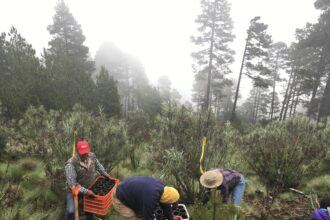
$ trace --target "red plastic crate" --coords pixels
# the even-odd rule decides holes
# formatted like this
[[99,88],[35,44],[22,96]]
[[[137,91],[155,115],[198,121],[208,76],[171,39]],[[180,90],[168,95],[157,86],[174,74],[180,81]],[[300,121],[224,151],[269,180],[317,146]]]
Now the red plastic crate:
[[[119,183],[119,179],[112,178],[110,179],[114,181],[114,185],[110,191],[105,195],[101,196],[102,195],[97,195],[93,198],[90,198],[86,196],[84,196],[84,211],[104,216],[106,215],[109,209],[109,208],[112,204],[112,194],[114,190]],[[103,178],[104,179],[106,178],[102,176],[100,176],[95,179],[95,180],[91,185],[89,188],[90,190],[96,182],[98,180]]]
[[85,208],[84,206],[84,211],[87,212],[96,214],[102,216],[104,216],[108,213],[109,209],[110,208],[105,208],[101,209],[103,208],[97,208],[87,207]]

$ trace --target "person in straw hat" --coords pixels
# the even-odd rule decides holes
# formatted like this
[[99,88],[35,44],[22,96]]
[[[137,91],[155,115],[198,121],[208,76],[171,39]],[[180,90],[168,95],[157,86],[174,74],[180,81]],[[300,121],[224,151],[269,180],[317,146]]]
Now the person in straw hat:
[[201,175],[200,180],[201,185],[205,187],[205,191],[202,196],[202,203],[205,204],[207,203],[210,197],[210,190],[216,188],[221,191],[223,203],[228,203],[229,197],[231,196],[234,205],[239,205],[244,193],[245,187],[245,180],[243,175],[236,171],[224,168],[216,168],[218,169],[213,169],[206,172]]

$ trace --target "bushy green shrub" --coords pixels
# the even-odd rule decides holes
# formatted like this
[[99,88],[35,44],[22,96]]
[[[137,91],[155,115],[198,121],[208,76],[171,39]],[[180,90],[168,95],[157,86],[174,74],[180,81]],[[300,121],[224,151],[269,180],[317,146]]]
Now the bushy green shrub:
[[231,128],[230,124],[224,125],[217,124],[213,116],[207,114],[194,112],[183,107],[179,108],[169,106],[163,113],[163,117],[158,117],[156,123],[155,129],[153,132],[153,145],[151,149],[151,158],[149,161],[152,167],[157,170],[160,170],[167,182],[176,186],[179,190],[183,200],[193,201],[199,190],[199,186],[198,182],[200,174],[200,159],[202,148],[201,148],[204,135],[207,139],[204,162],[204,169],[221,166],[225,159],[228,155],[235,142],[238,138],[234,133],[234,129]]
[[24,171],[30,171],[30,172],[35,170],[36,169],[38,165],[36,161],[34,159],[30,158],[24,158],[24,159],[20,161],[20,165]]
[[214,126],[210,128],[210,132],[209,139],[205,148],[205,169],[223,167],[237,168],[243,164],[244,158],[241,158],[240,152],[237,151],[240,150],[236,147],[239,146],[242,140],[241,135],[232,125],[231,123],[227,122],[224,124],[216,123]]
[[326,159],[325,157],[325,159],[321,161],[320,166],[320,170],[319,170],[321,174],[330,173],[330,149],[327,157]]
[[269,192],[275,195],[290,187],[297,187],[303,177],[312,174],[320,160],[324,156],[329,144],[329,140],[328,131],[322,128],[319,128],[317,124],[305,118],[291,118],[283,122],[273,122],[264,127],[260,126],[256,126],[249,134],[244,137],[244,143],[242,148],[246,153],[246,158],[250,166],[256,173],[265,185]]
[[72,112],[64,113],[60,111],[46,111],[42,106],[37,108],[30,106],[21,119],[14,124],[14,131],[10,136],[6,150],[12,153],[24,154],[28,156],[40,158],[47,164],[52,165],[49,167],[64,167],[65,163],[72,155],[73,141],[73,132],[77,131],[76,141],[84,139],[90,142],[92,150],[104,164],[109,171],[114,165],[124,157],[124,150],[127,145],[127,140],[125,124],[119,120],[107,118],[104,114],[97,115],[93,115],[84,110],[83,106],[75,105]]
[[140,110],[138,110],[133,112],[129,112],[126,120],[127,126],[127,135],[130,143],[128,148],[127,149],[127,154],[130,158],[131,166],[133,169],[137,169],[140,164],[140,163],[144,158],[145,152],[139,152],[141,149],[145,151],[145,146],[143,146],[144,144],[149,143],[150,143],[151,137],[152,123],[152,119],[149,114],[147,114]]

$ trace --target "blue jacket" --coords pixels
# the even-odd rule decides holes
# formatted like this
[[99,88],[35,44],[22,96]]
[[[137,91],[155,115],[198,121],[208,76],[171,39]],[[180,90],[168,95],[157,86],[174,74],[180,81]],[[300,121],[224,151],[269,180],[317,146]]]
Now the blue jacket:
[[318,209],[313,212],[311,220],[330,220],[330,217],[328,212],[327,209]]
[[171,206],[167,204],[162,204],[159,202],[164,190],[164,184],[161,180],[150,177],[142,176],[137,176],[124,179],[118,186],[116,191],[116,195],[119,200],[126,206],[134,210],[138,214],[142,215],[144,220],[154,220],[154,213],[156,209],[159,205],[163,210],[164,215],[168,220],[172,220],[173,216]]

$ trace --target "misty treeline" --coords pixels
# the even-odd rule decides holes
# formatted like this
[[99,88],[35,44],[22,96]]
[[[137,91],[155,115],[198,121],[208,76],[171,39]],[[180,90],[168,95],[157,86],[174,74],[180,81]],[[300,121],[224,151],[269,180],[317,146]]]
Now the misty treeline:
[[160,78],[158,88],[150,85],[141,62],[133,56],[125,53],[111,43],[104,43],[97,52],[94,60],[90,56],[88,47],[84,45],[85,38],[81,27],[70,12],[68,6],[61,0],[55,8],[56,12],[53,18],[53,23],[46,27],[51,37],[48,43],[48,47],[44,49],[41,58],[37,57],[34,49],[13,26],[8,33],[2,33],[0,39],[0,93],[1,107],[3,114],[6,118],[19,118],[30,105],[37,106],[41,105],[48,109],[62,110],[66,111],[71,110],[74,105],[79,103],[92,112],[103,112],[110,116],[126,115],[129,110],[141,109],[150,114],[155,114],[160,111],[161,101],[181,98],[177,91],[171,88],[171,83],[166,76]]
[[[330,19],[328,1],[315,1],[315,8],[321,12],[318,22],[314,24],[307,23],[305,27],[296,30],[296,41],[288,45],[282,42],[274,42],[271,35],[267,32],[268,27],[258,16],[251,19],[247,32],[238,79],[232,78],[231,65],[234,61],[235,52],[230,47],[234,39],[233,31],[233,22],[230,16],[230,4],[225,0],[206,1],[201,0],[202,13],[196,19],[199,33],[190,40],[201,49],[192,53],[195,76],[192,99],[198,111],[213,111],[217,117],[234,120],[237,116],[251,122],[262,120],[283,120],[289,117],[302,114],[318,120],[330,115],[330,98],[329,53],[330,49],[327,31]],[[13,26],[8,33],[2,33],[0,39],[0,96],[2,112],[6,118],[20,117],[30,105],[37,106],[42,105],[47,109],[61,109],[65,111],[71,110],[77,102],[92,112],[102,111],[109,116],[127,115],[129,111],[140,109],[154,115],[161,112],[161,104],[165,102],[179,102],[181,96],[176,90],[171,88],[171,81],[165,76],[159,78],[157,86],[153,86],[149,82],[142,64],[137,57],[123,52],[112,43],[104,43],[97,52],[94,59],[90,56],[88,47],[84,45],[85,38],[81,27],[70,12],[63,0],[56,5],[53,21],[47,28],[51,37],[40,58],[36,55],[32,45],[25,40]],[[254,83],[247,99],[241,105],[237,105],[241,94],[242,80],[244,84]]]
[[[206,110],[210,109],[218,115],[222,114],[233,120],[239,115],[249,121],[254,122],[258,120],[284,120],[289,117],[305,113],[309,117],[319,120],[330,115],[330,74],[329,69],[330,59],[329,55],[330,49],[329,27],[330,23],[330,1],[316,0],[314,6],[321,12],[317,24],[307,23],[305,27],[296,30],[295,41],[288,45],[282,42],[274,42],[268,32],[268,25],[263,23],[258,15],[250,20],[250,25],[247,30],[245,46],[243,51],[240,70],[238,79],[234,79],[228,76],[232,72],[229,67],[233,60],[234,51],[230,49],[230,44],[234,39],[232,32],[233,24],[230,14],[230,6],[226,0],[217,0],[213,1],[201,0],[202,12],[197,19],[199,35],[191,38],[193,42],[201,47],[199,51],[192,53],[194,60],[195,79],[193,100],[197,105],[198,109]],[[252,80],[253,86],[248,97],[240,107],[236,105],[241,93],[242,80],[245,85]]]

